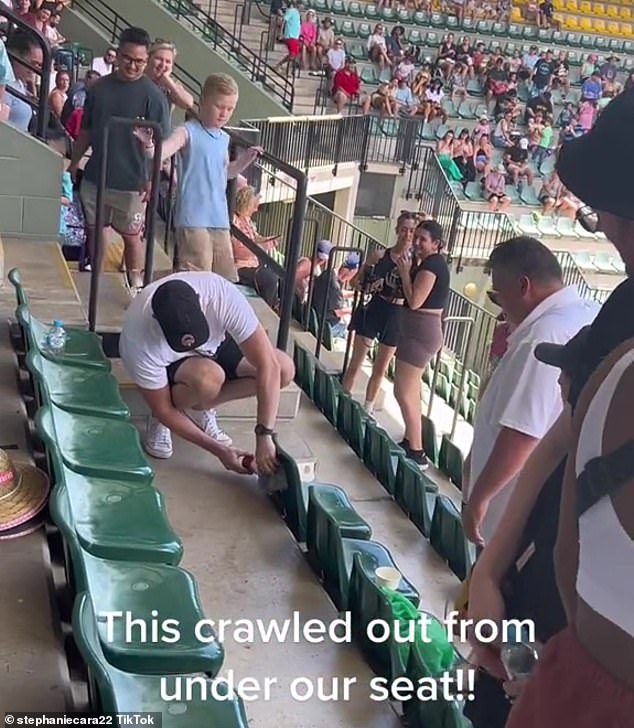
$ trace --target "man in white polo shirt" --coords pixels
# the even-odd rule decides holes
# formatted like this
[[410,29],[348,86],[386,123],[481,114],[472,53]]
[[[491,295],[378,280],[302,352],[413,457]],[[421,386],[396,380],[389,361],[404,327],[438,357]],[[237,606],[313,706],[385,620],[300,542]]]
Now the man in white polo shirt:
[[564,285],[561,267],[553,253],[536,239],[522,236],[506,241],[495,248],[488,261],[493,283],[488,297],[503,310],[514,329],[508,340],[508,348],[493,373],[479,403],[474,429],[473,446],[465,467],[463,522],[465,534],[470,541],[482,546],[490,539],[503,513],[519,473],[530,453],[560,415],[562,404],[558,383],[558,373],[532,356],[536,344],[542,342],[565,343],[594,319],[599,309],[597,304],[580,298],[577,287]]
[[293,363],[285,353],[274,348],[246,299],[232,284],[216,274],[205,272],[183,272],[170,275],[148,286],[133,300],[126,313],[120,340],[120,355],[125,367],[152,411],[153,419],[143,444],[147,453],[158,458],[169,458],[172,454],[172,431],[217,456],[226,469],[242,473],[250,472],[243,461],[247,453],[232,448],[230,438],[217,427],[214,407],[222,403],[255,395],[257,399],[257,423],[255,429],[255,465],[258,473],[271,474],[276,466],[273,430],[278,411],[280,390],[289,384],[294,375]]

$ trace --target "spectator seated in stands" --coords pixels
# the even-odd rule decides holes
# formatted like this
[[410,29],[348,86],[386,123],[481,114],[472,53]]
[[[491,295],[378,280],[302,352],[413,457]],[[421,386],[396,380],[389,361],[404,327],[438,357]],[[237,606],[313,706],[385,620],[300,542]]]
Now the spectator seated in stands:
[[314,10],[310,9],[306,12],[304,20],[301,22],[300,31],[301,53],[301,65],[303,69],[311,71],[320,70],[319,61],[317,51],[317,45],[319,32],[319,28],[316,21],[316,15]]
[[23,20],[24,20],[46,37],[46,31],[48,23],[55,9],[54,3],[46,2],[32,12],[30,12],[23,16]]
[[569,77],[570,67],[568,59],[568,52],[564,50],[561,50],[555,62],[555,66],[552,81],[552,88],[561,90],[562,99],[566,97],[570,91],[571,82]]
[[581,99],[589,101],[595,105],[601,97],[603,92],[603,85],[601,79],[601,75],[598,69],[595,69],[591,74],[590,78],[586,79],[582,84],[581,91]]
[[[343,65],[343,61],[345,57],[345,52],[343,48],[343,40],[335,38],[335,32],[331,18],[327,17],[322,20],[319,30],[315,49],[318,63],[318,71],[326,64],[327,56],[330,50],[336,47],[337,40],[340,42],[339,50],[344,52],[341,62],[335,70],[339,70]],[[331,67],[334,65],[328,61]]]
[[92,70],[86,72],[84,80],[78,82],[68,91],[66,100],[62,110],[60,120],[66,130],[72,139],[77,139],[80,133],[84,107],[88,90],[100,77],[99,72]]
[[598,56],[594,53],[590,53],[587,57],[583,62],[581,66],[580,73],[580,80],[583,85],[584,80],[585,81],[591,77],[593,73],[597,70]]
[[533,185],[534,174],[528,162],[528,149],[529,143],[527,138],[523,137],[518,137],[512,147],[506,152],[504,160],[506,165],[507,173],[511,176],[513,185],[515,185],[521,193],[522,185],[521,179],[524,178],[529,185]]
[[467,67],[458,62],[456,62],[449,74],[447,85],[451,100],[458,105],[464,101],[467,95],[466,82],[467,84]]
[[542,94],[532,97],[526,104],[524,121],[527,125],[539,112],[543,119],[547,116],[552,117],[554,112],[552,101],[552,96],[550,91],[544,91]]
[[555,213],[559,216],[574,219],[576,215],[577,210],[580,205],[568,191],[564,187],[556,171],[553,171],[544,181],[540,191],[539,200],[542,206],[542,213],[545,214]]
[[352,252],[346,258],[341,266],[337,269],[325,270],[315,278],[313,287],[312,304],[317,313],[318,319],[321,319],[325,307],[325,321],[330,328],[331,334],[334,338],[346,339],[351,308],[344,295],[343,286],[355,276],[359,268],[360,260],[358,254]]
[[62,110],[67,100],[67,95],[70,87],[71,79],[68,71],[57,71],[55,78],[55,86],[48,98],[49,110],[52,115],[57,119],[61,119]]
[[384,26],[381,24],[376,24],[374,31],[368,38],[367,45],[368,56],[369,60],[376,64],[382,71],[386,66],[391,66],[391,61],[388,55],[386,40],[384,34]]
[[474,78],[473,59],[473,55],[474,49],[472,48],[470,39],[465,35],[461,40],[456,53],[456,63],[461,64],[465,78]]
[[102,76],[106,76],[113,72],[117,55],[117,49],[112,46],[106,47],[106,49],[102,57],[97,57],[93,59],[92,70],[97,71]]
[[[18,59],[11,62],[15,81],[9,81],[5,86],[29,98],[35,99],[37,92],[37,86],[36,73],[29,68],[30,66],[41,70],[43,62],[43,52],[34,35],[22,30],[16,30],[11,33],[7,42],[7,50]],[[33,116],[32,106],[27,102],[5,91],[5,103],[9,108],[8,123],[24,132],[28,132]],[[21,59],[25,63],[20,63]]]
[[483,133],[479,136],[474,153],[473,161],[475,172],[486,176],[490,170],[493,157],[493,148],[490,142],[488,134]]
[[[276,274],[269,268],[261,263],[257,255],[234,235],[232,241],[234,260],[238,275],[238,279],[241,284],[253,287],[268,305],[275,309],[279,302],[279,280]],[[260,197],[251,186],[243,187],[237,192],[233,220],[233,225],[249,239],[270,253],[274,250],[278,242],[279,236],[260,236],[252,219],[260,204]]]
[[531,45],[528,52],[523,55],[522,60],[522,66],[519,74],[521,79],[527,80],[532,77],[535,65],[540,58],[538,47],[535,45]]
[[477,123],[473,131],[473,141],[477,144],[481,136],[485,135],[490,138],[491,130],[488,114],[486,113],[482,113],[479,118]]
[[425,93],[429,86],[432,76],[432,72],[430,63],[425,62],[416,74],[412,83],[412,91],[417,98],[421,99],[425,98]]
[[600,67],[599,69],[603,90],[616,94],[620,93],[622,87],[617,81],[617,76],[619,71],[618,60],[614,55],[610,55]]
[[508,74],[504,66],[504,59],[501,57],[497,57],[493,66],[488,72],[486,82],[486,98],[487,104],[493,100],[503,96],[507,93],[508,87]]
[[492,135],[491,140],[494,147],[500,149],[506,149],[513,146],[512,134],[513,130],[513,125],[512,112],[507,110],[497,123]]
[[[514,125],[521,112],[519,101],[517,95],[517,91],[511,87],[512,80],[510,77],[509,82],[509,86],[506,93],[496,98],[493,114],[495,119],[499,119],[508,113],[510,115],[511,123]],[[513,77],[515,74],[511,74]]]
[[311,277],[312,276],[318,276],[327,265],[333,245],[329,240],[322,240],[318,242],[313,260],[307,257],[303,257],[298,260],[296,271],[295,286],[296,298],[299,303],[306,303]]
[[341,113],[345,107],[358,97],[361,86],[361,80],[357,72],[354,59],[350,57],[346,57],[344,67],[336,72],[334,76],[332,92],[334,101],[338,112]]
[[386,41],[386,45],[388,56],[393,66],[398,65],[403,58],[408,48],[404,35],[405,31],[404,27],[400,25],[396,25],[392,30]]
[[445,124],[447,120],[447,114],[442,105],[442,101],[444,97],[443,85],[441,80],[436,79],[431,81],[430,85],[425,92],[423,108],[423,114],[425,123],[429,123],[436,119],[440,119],[441,123]]
[[485,176],[483,180],[483,187],[484,195],[488,203],[489,210],[494,211],[502,211],[510,205],[511,201],[505,192],[506,178],[506,169],[503,163],[490,170]]
[[364,113],[368,114],[371,110],[378,111],[381,118],[393,117],[396,115],[397,103],[395,98],[398,85],[398,81],[394,80],[380,84],[375,92],[363,97],[362,102],[362,109]]
[[326,52],[324,58],[324,70],[327,78],[332,79],[336,73],[344,68],[346,61],[346,53],[343,40],[340,38],[336,38],[333,45]]
[[448,33],[440,46],[436,63],[438,68],[445,74],[447,74],[456,61],[456,58],[458,50],[454,41],[454,33]]
[[578,122],[578,126],[582,129],[584,133],[590,130],[594,124],[597,111],[597,105],[595,102],[585,99],[579,104]]
[[415,70],[414,57],[408,50],[394,71],[394,77],[400,81],[404,80],[407,84],[411,83],[414,77]]
[[419,104],[418,100],[413,94],[406,80],[404,79],[395,82],[398,84],[393,97],[393,101],[396,112],[406,116],[414,116],[418,111]]
[[61,13],[57,11],[52,13],[45,30],[45,36],[50,45],[53,50],[60,47],[66,42],[66,38],[59,32],[59,26],[61,22]]
[[552,145],[554,135],[554,131],[552,125],[552,120],[550,117],[546,117],[541,125],[540,135],[532,154],[532,159],[535,161],[538,172],[541,170],[541,166],[546,158],[553,152]]
[[177,51],[175,45],[169,41],[158,39],[153,42],[150,49],[148,65],[146,71],[147,76],[158,86],[165,95],[171,108],[177,107],[185,111],[190,111],[196,106],[192,95],[180,82],[173,78],[172,73]]
[[463,181],[463,175],[459,167],[454,160],[454,151],[456,143],[454,131],[450,129],[445,133],[444,137],[437,142],[436,151],[438,161],[450,181]]

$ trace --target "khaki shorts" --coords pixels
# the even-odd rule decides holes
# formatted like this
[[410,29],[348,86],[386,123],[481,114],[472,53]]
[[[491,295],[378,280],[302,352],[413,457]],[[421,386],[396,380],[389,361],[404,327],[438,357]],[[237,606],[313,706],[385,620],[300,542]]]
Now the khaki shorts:
[[[142,201],[142,196],[140,192],[124,191],[106,189],[104,201],[104,227],[111,227],[121,235],[135,236],[142,232],[145,221],[146,203]],[[84,179],[81,184],[80,195],[83,205],[88,227],[94,227],[96,218],[97,198],[97,187]]]
[[212,228],[190,228],[185,227],[176,229],[176,237],[178,248],[178,262],[177,271],[211,271],[233,282],[238,280],[229,230]]

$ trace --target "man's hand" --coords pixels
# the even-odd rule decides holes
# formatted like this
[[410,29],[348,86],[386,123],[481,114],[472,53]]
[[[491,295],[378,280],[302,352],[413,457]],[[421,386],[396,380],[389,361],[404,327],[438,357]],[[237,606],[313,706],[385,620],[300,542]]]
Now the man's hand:
[[258,157],[262,155],[264,151],[263,147],[259,146],[253,146],[248,148],[244,154],[244,161],[251,165]]
[[226,470],[242,474],[249,474],[251,471],[244,466],[243,461],[245,457],[252,454],[235,448],[226,447],[218,456],[218,458]]
[[276,452],[275,445],[272,438],[268,437],[258,437],[256,444],[256,467],[258,474],[272,475],[277,470],[278,464],[276,456]]
[[480,532],[481,526],[488,509],[488,504],[477,500],[472,499],[463,507],[462,519],[465,536],[469,541],[477,545],[484,546],[484,540]]
[[141,202],[145,204],[149,202],[151,197],[152,186],[150,180],[143,185],[140,191],[141,198]]
[[133,136],[140,141],[145,148],[149,148],[154,146],[153,135],[154,133],[152,128],[139,126],[133,129]]

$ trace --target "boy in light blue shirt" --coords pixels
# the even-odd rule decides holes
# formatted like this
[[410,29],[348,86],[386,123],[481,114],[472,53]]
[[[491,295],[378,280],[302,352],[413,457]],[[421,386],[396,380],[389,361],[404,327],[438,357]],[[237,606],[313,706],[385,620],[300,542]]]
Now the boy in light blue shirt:
[[[252,147],[233,162],[229,161],[229,136],[223,129],[230,119],[238,101],[238,87],[233,78],[223,74],[214,74],[205,79],[198,116],[178,128],[163,142],[162,155],[164,161],[178,152],[178,187],[174,223],[178,251],[179,271],[212,271],[233,282],[238,280],[231,243],[229,214],[226,196],[227,181],[236,177],[250,165],[263,150],[259,147]],[[150,130],[139,128],[134,133],[144,144],[147,156],[153,156],[153,144]]]
[[7,120],[9,113],[9,109],[5,102],[5,86],[15,81],[15,78],[11,64],[2,38],[0,38],[0,121]]

